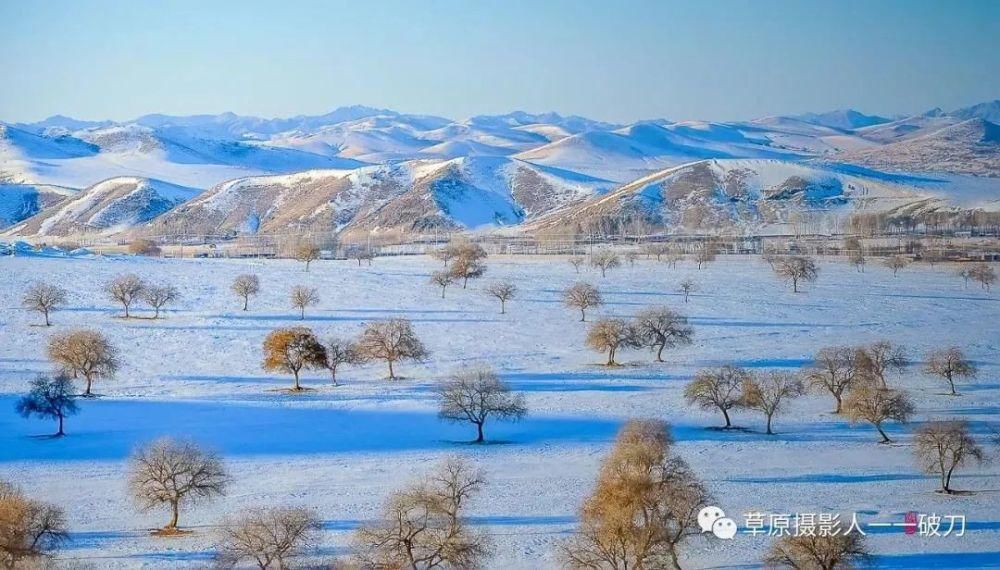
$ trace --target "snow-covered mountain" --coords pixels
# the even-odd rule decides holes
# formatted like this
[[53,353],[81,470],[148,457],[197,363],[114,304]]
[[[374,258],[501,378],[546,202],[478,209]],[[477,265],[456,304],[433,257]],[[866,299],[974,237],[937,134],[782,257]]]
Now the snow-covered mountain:
[[57,186],[29,184],[0,184],[0,230],[26,219],[38,213],[44,209],[51,208],[75,194],[77,190]]
[[119,177],[106,180],[71,195],[52,206],[8,229],[7,235],[63,236],[81,233],[111,234],[120,232],[150,220],[198,194],[198,190],[175,185],[157,180],[129,177]]
[[829,127],[844,130],[853,130],[864,127],[890,122],[891,119],[873,115],[867,115],[852,109],[843,109],[822,113],[808,113],[795,117],[803,121],[817,125]]

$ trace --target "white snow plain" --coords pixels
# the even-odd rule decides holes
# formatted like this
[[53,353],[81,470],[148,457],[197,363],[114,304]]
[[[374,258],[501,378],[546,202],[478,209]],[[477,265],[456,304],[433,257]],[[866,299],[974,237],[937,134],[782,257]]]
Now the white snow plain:
[[[371,268],[347,261],[316,261],[308,273],[295,261],[184,260],[86,256],[74,257],[0,257],[0,477],[16,482],[32,495],[65,507],[71,534],[56,560],[67,567],[124,568],[198,568],[211,564],[215,526],[228,514],[249,506],[293,504],[313,508],[324,522],[318,545],[304,563],[320,564],[347,554],[353,528],[376,517],[389,492],[417,478],[447,454],[464,454],[486,471],[488,483],[470,508],[471,522],[490,534],[495,546],[489,568],[557,568],[557,545],[568,537],[616,430],[627,417],[655,417],[670,422],[679,452],[704,479],[720,506],[743,527],[743,513],[856,512],[862,522],[900,522],[907,511],[967,516],[965,537],[908,537],[900,528],[868,532],[879,566],[895,568],[986,567],[1000,559],[1000,473],[996,462],[959,471],[955,486],[975,494],[945,497],[934,492],[937,480],[920,472],[912,459],[912,428],[931,418],[965,418],[985,446],[997,425],[1000,397],[1000,295],[964,285],[949,266],[910,266],[894,278],[889,270],[871,264],[863,275],[842,261],[822,260],[819,280],[796,295],[756,257],[724,257],[699,272],[689,261],[673,269],[649,259],[610,272],[606,278],[590,269],[577,276],[564,258],[489,258],[486,278],[441,293],[426,280],[441,263],[424,257],[376,259]],[[795,401],[775,423],[777,436],[764,436],[762,416],[737,412],[735,422],[749,431],[717,432],[721,417],[685,405],[682,388],[698,369],[730,363],[755,369],[799,370],[821,346],[869,342],[883,337],[904,344],[916,364],[889,382],[910,392],[918,409],[912,425],[887,429],[897,443],[882,446],[870,425],[851,426],[833,413],[830,395],[811,394]],[[295,396],[280,391],[291,378],[261,371],[261,340],[275,326],[306,325],[323,337],[356,335],[368,320],[407,317],[433,354],[426,362],[397,365],[405,380],[385,381],[383,363],[338,371],[341,387],[332,387],[325,372],[308,372],[303,383],[316,390]],[[192,439],[222,453],[234,481],[226,497],[183,510],[180,523],[195,533],[177,538],[152,538],[148,530],[166,523],[166,512],[138,513],[125,494],[125,464],[132,447],[162,435]],[[34,375],[51,371],[44,349],[51,334],[76,327],[99,328],[121,351],[123,366],[116,378],[95,383],[100,398],[80,401],[81,413],[67,420],[67,437],[57,440],[34,437],[52,432],[53,422],[21,419],[12,404]],[[621,368],[600,367],[603,357],[584,348],[585,324],[560,302],[560,291],[579,279],[597,284],[608,304],[587,316],[630,316],[646,306],[664,304],[689,316],[696,332],[694,345],[665,351],[666,364],[655,364],[649,351],[626,351]],[[431,387],[458,367],[490,363],[526,398],[531,412],[523,422],[487,424],[488,445],[470,445],[471,427],[439,422]],[[102,294],[102,283],[125,271],[178,286],[184,296],[159,319],[119,319],[120,310]],[[757,567],[770,539],[741,533],[732,542],[696,536],[684,546],[684,568]],[[944,383],[919,371],[928,348],[957,344],[981,367],[978,381],[960,383],[958,397],[946,396]],[[61,284],[72,292],[68,307],[53,314],[53,327],[39,326],[41,316],[19,307],[24,289],[35,280]],[[318,287],[322,300],[301,322],[287,301],[288,290],[298,283]],[[263,291],[244,313],[228,285],[245,271],[259,274]],[[493,279],[513,279],[521,289],[504,316],[482,289]],[[686,305],[676,287],[686,277],[700,287]]]

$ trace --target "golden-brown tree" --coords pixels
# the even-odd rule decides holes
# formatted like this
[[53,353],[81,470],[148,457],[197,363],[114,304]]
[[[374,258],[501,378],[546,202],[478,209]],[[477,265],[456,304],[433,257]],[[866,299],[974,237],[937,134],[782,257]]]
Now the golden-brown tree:
[[641,340],[634,326],[626,320],[618,318],[605,318],[597,321],[592,324],[587,332],[586,341],[587,346],[596,351],[608,354],[607,366],[617,366],[616,357],[618,350],[625,348],[638,348],[642,346]]
[[914,406],[905,392],[881,388],[867,384],[852,388],[848,393],[844,401],[844,407],[847,417],[852,422],[866,421],[874,426],[882,438],[881,444],[893,442],[884,431],[883,424],[887,421],[892,420],[902,423],[907,423],[914,410]]
[[885,259],[884,263],[886,267],[892,270],[894,277],[898,276],[898,271],[906,267],[910,264],[910,259],[902,255],[892,255]]
[[481,258],[470,255],[460,254],[452,260],[449,271],[455,280],[462,280],[464,290],[467,286],[469,279],[476,279],[482,277],[486,271],[486,267]]
[[795,570],[852,570],[859,562],[863,567],[870,557],[864,537],[857,532],[849,534],[828,535],[806,534],[799,536],[786,535],[776,540],[772,545],[765,558],[765,568],[791,568]]
[[580,310],[581,316],[580,322],[586,321],[586,310],[603,304],[603,300],[597,288],[587,283],[576,283],[563,292],[563,299],[566,306]]
[[843,394],[858,383],[862,374],[858,352],[855,348],[844,346],[821,348],[814,357],[814,362],[806,371],[806,380],[812,388],[829,392],[834,398],[836,403],[834,413],[840,414],[842,410]]
[[316,337],[310,329],[303,327],[294,327],[277,329],[269,333],[265,339],[263,345],[264,357],[262,363],[262,369],[269,371],[277,371],[293,374],[294,380],[292,391],[302,391],[300,384],[300,372],[305,369],[322,369],[327,368],[327,354],[324,346]]
[[319,258],[321,252],[319,246],[314,243],[308,242],[303,242],[296,245],[294,249],[294,258],[297,260],[305,263],[305,271],[308,272],[311,263]]
[[160,530],[161,534],[173,534],[178,532],[178,519],[181,505],[210,499],[224,494],[228,478],[221,459],[218,455],[202,449],[192,442],[176,441],[169,438],[162,438],[137,448],[130,459],[128,469],[128,483],[131,494],[137,505],[144,511],[161,506],[168,506],[172,515],[169,523]]
[[258,276],[253,274],[244,274],[236,277],[232,284],[231,289],[234,293],[243,299],[243,311],[248,310],[248,306],[249,298],[258,294],[260,289],[260,282]]
[[595,490],[582,507],[577,534],[562,546],[563,558],[569,567],[583,569],[605,569],[680,568],[680,549],[686,539],[697,533],[697,512],[711,501],[706,489],[683,460],[672,453],[670,432],[664,422],[648,420],[631,420],[620,431],[613,448],[601,466]]
[[789,400],[802,395],[804,391],[804,385],[797,375],[785,372],[771,371],[762,375],[756,374],[750,374],[743,384],[741,402],[741,406],[762,412],[766,418],[766,434],[773,435],[772,426],[773,417],[785,408]]
[[357,344],[359,354],[370,360],[385,360],[388,365],[388,379],[396,379],[394,371],[394,363],[403,360],[421,361],[428,357],[429,353],[417,336],[408,319],[398,318],[386,321],[376,322],[368,324],[362,334]]
[[355,535],[354,548],[356,557],[363,568],[395,569],[424,569],[449,568],[475,570],[480,567],[491,549],[487,536],[470,528],[463,517],[467,504],[485,483],[482,474],[468,463],[458,458],[450,458],[416,483],[390,497],[378,522],[359,528]]
[[887,376],[892,372],[901,373],[909,363],[905,348],[885,339],[857,348],[856,362],[860,372],[858,380],[874,384],[882,388],[888,388]]
[[24,564],[30,561],[36,561],[48,555],[67,538],[65,516],[61,508],[30,498],[14,485],[0,478],[0,564],[5,568],[36,567]]
[[85,329],[65,332],[54,335],[50,338],[47,351],[49,356],[60,368],[64,373],[75,378],[82,376],[87,384],[83,396],[91,396],[92,383],[99,378],[111,378],[119,368],[118,350],[99,332]]

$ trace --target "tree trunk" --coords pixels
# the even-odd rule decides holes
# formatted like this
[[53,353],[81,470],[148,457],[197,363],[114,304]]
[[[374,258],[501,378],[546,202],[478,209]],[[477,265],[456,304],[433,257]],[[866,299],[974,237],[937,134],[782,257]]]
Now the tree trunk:
[[838,394],[834,394],[835,400],[836,400],[836,404],[834,412],[836,414],[841,414],[842,406],[842,399],[840,395]]
[[249,297],[245,296],[244,299],[243,311],[247,311],[248,309],[248,298]]
[[501,314],[505,314],[505,301],[503,300],[501,300]]
[[330,368],[331,373],[331,377],[332,383],[334,386],[338,386],[337,380],[336,377],[336,366],[334,366]]
[[954,396],[958,395],[957,394],[953,380],[952,375],[945,376],[946,377],[949,383],[951,391],[950,395]]
[[730,417],[727,410],[724,408],[720,408],[724,416],[726,422],[724,428],[728,429],[732,427]]
[[84,394],[84,396],[91,396],[92,379],[90,376],[86,376],[86,388]]
[[766,434],[769,435],[774,435],[772,429],[772,415],[767,415],[767,423]]
[[294,372],[293,370],[294,380],[294,385],[293,390],[297,391],[301,390],[299,379],[299,373],[296,369]]
[[155,309],[154,319],[158,319],[159,315],[159,310],[161,309],[157,306]]
[[793,278],[793,292],[797,293],[797,279]]
[[876,427],[879,433],[882,437],[883,439],[881,443],[891,443],[892,441],[885,433],[880,425],[876,425]]
[[393,360],[388,360],[389,377],[387,377],[391,380],[396,378],[394,374],[393,364]]
[[310,261],[306,261],[305,270],[307,272],[309,272],[309,266],[311,262]]
[[300,320],[304,320],[304,305],[300,310]]
[[44,310],[45,324],[45,326],[51,326],[49,318],[49,312],[48,310]]
[[175,501],[171,501],[172,517],[170,522],[166,528],[171,529],[177,528],[179,515],[179,505],[177,500],[173,500]]
[[467,288],[468,278],[469,277],[465,277],[463,283],[463,289],[465,289]]
[[125,319],[130,318],[129,309],[129,305],[127,304],[123,304],[125,313]]
[[947,470],[944,481],[944,491],[948,494],[952,494],[952,490],[950,488],[950,480],[952,476],[954,468],[954,464],[950,469]]
[[62,413],[57,414],[58,420],[58,431],[55,435],[58,437],[65,436],[64,429],[64,417]]
[[442,289],[441,298],[444,299],[445,297],[445,287],[442,287]]
[[663,351],[665,347],[665,343],[662,343],[658,345],[658,347],[656,357],[656,361],[659,362],[665,362],[662,358],[662,351]]
[[607,364],[607,366],[611,366],[615,365],[615,349],[612,347],[613,348],[609,348],[609,354]]
[[483,423],[476,423],[477,429],[477,438],[474,443],[480,443],[484,442]]
[[581,322],[585,322],[585,309],[581,309],[581,318],[580,320]]

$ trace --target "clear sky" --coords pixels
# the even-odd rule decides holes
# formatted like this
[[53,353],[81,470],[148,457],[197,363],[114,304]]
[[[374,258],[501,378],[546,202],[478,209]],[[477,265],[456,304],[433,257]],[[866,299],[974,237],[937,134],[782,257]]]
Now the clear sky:
[[1000,97],[1000,0],[921,1],[855,0],[811,1],[752,0],[710,1],[569,0],[233,1],[0,1],[0,121],[33,121],[58,113],[85,119],[126,119],[152,112],[179,114],[232,112],[270,117],[322,113],[341,105],[360,104],[461,119],[474,114],[549,110],[620,122],[649,118],[730,120],[849,107],[880,114],[919,112],[937,106],[949,109]]

